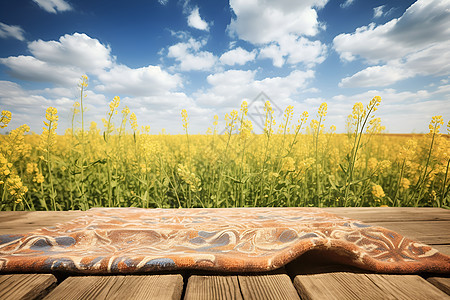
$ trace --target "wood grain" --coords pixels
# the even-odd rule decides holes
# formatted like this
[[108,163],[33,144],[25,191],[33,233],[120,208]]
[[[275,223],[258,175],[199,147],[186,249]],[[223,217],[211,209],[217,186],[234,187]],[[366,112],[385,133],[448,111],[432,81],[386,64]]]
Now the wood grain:
[[0,299],[36,299],[41,297],[47,294],[56,284],[57,280],[53,275],[49,274],[13,274],[9,275],[0,275]]
[[450,221],[450,211],[442,208],[425,208],[403,207],[356,207],[347,208],[339,207],[337,208],[322,208],[324,211],[342,216],[360,220],[364,222],[397,222],[412,221],[416,222],[425,221]]
[[19,211],[0,211],[0,235],[5,234],[23,234],[42,227],[52,226],[58,223],[69,221],[86,213],[82,211],[60,211],[56,212],[52,211],[35,211],[31,212]]
[[160,300],[169,299],[171,300],[180,299],[183,291],[183,279],[181,275],[163,275],[141,276],[130,275],[128,276],[92,276],[70,277],[65,280],[50,293],[45,299],[63,299],[67,300],[84,299],[156,299]]
[[278,274],[276,275],[245,276],[238,276],[239,283],[241,288],[242,295],[245,300],[273,299],[275,300],[282,299],[286,299],[298,300],[300,299],[298,294],[292,283],[291,279],[285,274]]
[[210,276],[194,275],[189,277],[185,295],[184,300],[202,300],[237,299],[243,299],[240,290],[238,281],[237,276]]
[[450,221],[417,222],[407,221],[403,222],[391,222],[377,223],[373,222],[369,224],[377,225],[397,232],[409,238],[417,240],[431,245],[438,244],[450,244],[450,230],[447,229],[450,228]]
[[450,295],[450,278],[438,277],[431,277],[426,280],[447,294]]
[[412,299],[422,299],[426,300],[439,299],[448,299],[448,296],[443,292],[419,276],[415,275],[396,275],[374,274],[364,274],[341,272],[310,275],[299,275],[295,277],[294,284],[302,299],[403,299],[407,300]]

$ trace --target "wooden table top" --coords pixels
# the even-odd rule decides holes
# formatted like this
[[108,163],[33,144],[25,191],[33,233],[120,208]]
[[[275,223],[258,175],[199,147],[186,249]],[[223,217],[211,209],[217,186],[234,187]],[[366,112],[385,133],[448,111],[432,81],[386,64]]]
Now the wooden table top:
[[[282,268],[269,273],[257,274],[214,274],[210,272],[188,271],[158,274],[114,276],[69,276],[65,274],[10,274],[0,273],[0,299],[159,299],[331,299],[450,299],[450,274],[429,274],[411,275],[375,274],[349,267],[338,265],[318,259],[317,253],[311,252],[306,254]],[[443,253],[450,255],[450,210],[434,208],[323,208],[328,212],[362,221],[374,225],[382,226],[395,231],[409,238],[431,245]],[[35,229],[71,220],[85,213],[80,211],[67,212],[0,212],[0,234],[25,233]]]

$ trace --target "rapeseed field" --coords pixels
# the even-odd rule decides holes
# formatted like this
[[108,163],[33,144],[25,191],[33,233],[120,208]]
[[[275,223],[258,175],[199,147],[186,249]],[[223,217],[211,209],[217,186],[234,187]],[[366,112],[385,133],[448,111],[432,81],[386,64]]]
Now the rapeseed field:
[[[196,207],[313,206],[321,207],[338,206],[424,206],[449,207],[450,122],[444,127],[442,115],[431,118],[428,134],[394,135],[383,134],[384,128],[375,114],[382,98],[376,96],[366,104],[356,103],[348,117],[346,134],[335,134],[336,126],[326,126],[327,104],[322,102],[317,112],[294,115],[292,106],[287,107],[282,118],[276,121],[271,103],[267,101],[264,106],[264,129],[262,134],[255,134],[252,122],[248,116],[248,104],[244,101],[240,107],[224,116],[226,127],[218,129],[219,115],[211,116],[211,125],[205,123],[206,135],[190,135],[188,110],[182,109],[180,116],[180,123],[185,133],[181,135],[151,134],[149,126],[139,126],[136,116],[126,106],[120,109],[120,97],[114,97],[101,127],[84,119],[85,93],[89,79],[83,75],[80,81],[80,100],[74,103],[72,111],[72,127],[62,135],[56,134],[59,119],[57,110],[50,106],[43,114],[43,130],[41,134],[29,134],[30,127],[23,125],[0,137],[0,210],[86,210],[92,207],[131,207],[160,208]],[[1,111],[0,128],[6,128],[13,117],[9,111]],[[81,128],[73,127],[80,120]]]

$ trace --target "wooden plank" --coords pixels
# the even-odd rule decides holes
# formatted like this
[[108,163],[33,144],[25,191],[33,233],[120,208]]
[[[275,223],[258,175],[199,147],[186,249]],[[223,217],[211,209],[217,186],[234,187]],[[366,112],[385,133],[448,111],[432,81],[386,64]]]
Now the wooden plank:
[[12,274],[8,275],[0,275],[0,299],[36,299],[40,298],[45,295],[56,285],[57,279],[53,275],[49,274]]
[[245,300],[256,299],[254,300],[263,299],[291,299],[295,300],[300,299],[298,294],[292,283],[291,279],[285,274],[279,274],[275,275],[266,275],[244,276],[238,276],[239,283],[241,288],[242,295]]
[[404,222],[387,222],[376,224],[378,223],[372,223],[370,224],[381,226],[389,229],[399,233],[411,239],[423,242],[424,243],[432,245],[436,244],[440,245],[445,244],[450,244],[450,230],[447,229],[450,228],[450,221],[417,222],[406,221]]
[[0,235],[5,234],[22,234],[43,227],[54,226],[56,223],[67,222],[86,213],[82,211],[60,211],[56,212],[52,211],[47,212],[39,211],[28,212],[20,211],[13,212],[9,211],[2,211],[0,214]]
[[65,280],[52,291],[45,299],[63,299],[67,300],[82,299],[154,299],[162,300],[165,299],[180,299],[183,291],[183,279],[181,275],[178,274],[174,275],[162,275],[140,276],[136,275],[122,276],[92,276],[70,277]]
[[406,299],[422,299],[426,300],[437,299],[449,299],[449,297],[443,292],[419,276],[415,275],[396,275],[374,274],[364,274],[341,272],[329,273],[309,275],[299,275],[295,277],[294,284],[302,299]]
[[425,208],[403,207],[357,207],[347,208],[340,207],[336,208],[321,208],[327,212],[363,221],[364,222],[393,222],[416,221],[450,221],[450,210],[439,208]]
[[194,275],[189,277],[189,278],[185,294],[184,300],[199,300],[206,299],[204,300],[233,299],[242,299],[238,281],[237,276],[214,276]]
[[431,277],[426,280],[447,294],[450,295],[450,278],[438,277]]

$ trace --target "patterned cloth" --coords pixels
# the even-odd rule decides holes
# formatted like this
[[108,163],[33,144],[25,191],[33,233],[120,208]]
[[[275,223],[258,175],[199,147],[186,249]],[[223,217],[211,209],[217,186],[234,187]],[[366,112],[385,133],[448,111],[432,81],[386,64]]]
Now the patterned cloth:
[[268,271],[281,267],[308,251],[314,249],[328,250],[330,254],[336,255],[349,264],[371,271],[403,273],[428,272],[450,273],[450,257],[442,254],[432,247],[408,239],[392,231],[328,213],[316,208],[240,208],[218,209],[150,209],[128,208],[96,208],[88,211],[86,215],[56,226],[39,229],[24,235],[0,235],[0,272],[20,271],[27,272],[66,271],[82,273],[136,273],[163,270],[196,269],[237,272],[251,272]]

